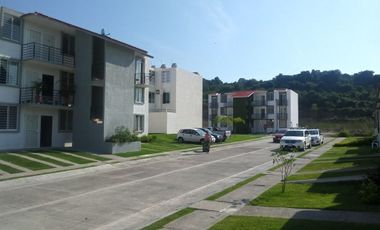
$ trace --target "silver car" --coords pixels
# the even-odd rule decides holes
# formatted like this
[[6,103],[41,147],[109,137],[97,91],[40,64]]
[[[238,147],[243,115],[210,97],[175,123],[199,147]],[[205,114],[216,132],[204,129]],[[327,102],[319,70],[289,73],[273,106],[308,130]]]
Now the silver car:
[[177,134],[177,138],[176,136],[177,141],[181,143],[186,142],[192,142],[201,143],[205,140],[204,139],[206,133],[203,131],[199,129],[181,129]]

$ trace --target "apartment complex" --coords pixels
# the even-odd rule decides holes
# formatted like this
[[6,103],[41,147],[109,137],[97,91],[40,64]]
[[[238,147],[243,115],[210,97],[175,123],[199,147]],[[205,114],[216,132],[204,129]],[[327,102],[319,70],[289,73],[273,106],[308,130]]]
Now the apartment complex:
[[185,128],[202,127],[202,78],[197,72],[190,72],[177,67],[177,66],[174,62],[169,69],[164,64],[160,68],[152,67],[150,71],[149,90],[149,133],[176,133],[181,129]]
[[[227,93],[221,94],[217,93],[208,95],[209,105],[209,126],[216,125],[216,126],[225,127],[239,133],[271,133],[283,128],[297,127],[299,123],[298,120],[298,94],[289,89],[277,89],[272,91],[251,90]],[[214,123],[217,116],[229,116],[242,118],[245,122],[245,124],[236,124],[234,128],[233,124]]]
[[[32,13],[24,14],[1,6],[0,11],[0,71],[0,149],[6,149],[73,146],[75,149],[96,152],[109,152],[112,144],[106,141],[114,132],[117,127],[123,126],[138,134],[146,134],[148,130],[149,119],[148,118],[149,106],[147,102],[149,81],[148,73],[148,61],[151,56],[146,51],[114,39],[102,34],[95,33],[39,13]],[[139,144],[130,148],[139,149]]]

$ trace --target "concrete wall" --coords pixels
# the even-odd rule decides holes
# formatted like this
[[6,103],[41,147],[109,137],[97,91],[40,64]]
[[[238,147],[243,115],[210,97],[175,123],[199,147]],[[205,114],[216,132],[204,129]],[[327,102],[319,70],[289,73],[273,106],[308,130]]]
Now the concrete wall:
[[299,118],[298,99],[298,94],[291,90],[287,90],[287,95],[289,104],[288,108],[288,112],[289,118],[288,117],[289,127],[298,127],[299,125]]
[[178,130],[176,125],[177,115],[176,113],[166,112],[153,112],[149,113],[149,133],[163,133],[174,134],[178,132],[180,130]]
[[78,150],[93,151],[95,152],[104,144],[103,124],[97,124],[90,120],[91,94],[91,90],[92,82],[91,77],[92,69],[92,36],[79,31],[76,31],[76,49],[75,51],[76,55],[75,82],[75,101],[73,109],[73,147]]

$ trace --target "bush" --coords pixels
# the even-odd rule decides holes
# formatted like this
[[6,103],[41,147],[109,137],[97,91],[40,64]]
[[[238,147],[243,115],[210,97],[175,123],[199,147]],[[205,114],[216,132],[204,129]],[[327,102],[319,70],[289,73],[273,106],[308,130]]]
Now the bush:
[[140,141],[144,143],[148,143],[156,139],[156,136],[148,135],[144,135],[140,137]]
[[115,143],[122,143],[138,141],[138,137],[134,134],[131,133],[128,129],[123,126],[122,126],[115,128],[115,134],[110,137],[107,141]]
[[373,204],[380,204],[380,168],[379,166],[376,173],[369,173],[366,180],[362,183],[361,188],[359,192],[361,199],[364,203]]
[[349,132],[347,130],[343,130],[339,132],[338,131],[337,137],[348,137],[349,136]]

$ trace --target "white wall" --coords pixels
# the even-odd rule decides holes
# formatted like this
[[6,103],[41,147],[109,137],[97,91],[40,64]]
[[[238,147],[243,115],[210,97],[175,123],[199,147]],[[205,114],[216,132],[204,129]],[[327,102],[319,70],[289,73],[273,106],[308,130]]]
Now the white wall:
[[20,60],[21,58],[21,48],[20,44],[15,43],[0,39],[0,57],[4,57],[9,58]]
[[149,113],[149,133],[163,133],[174,134],[178,132],[176,125],[177,114],[176,113],[166,112],[153,112]]
[[288,113],[289,119],[288,117],[289,127],[298,127],[299,125],[299,118],[298,99],[298,94],[291,90],[287,90],[288,96],[288,100],[289,104],[288,109]]

